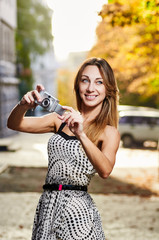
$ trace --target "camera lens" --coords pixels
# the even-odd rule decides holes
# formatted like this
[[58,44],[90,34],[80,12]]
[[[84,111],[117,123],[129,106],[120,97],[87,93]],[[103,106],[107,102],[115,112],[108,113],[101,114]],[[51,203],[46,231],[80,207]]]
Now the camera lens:
[[41,102],[42,107],[47,108],[50,104],[50,100],[48,98],[44,98],[46,99],[43,99],[42,104]]

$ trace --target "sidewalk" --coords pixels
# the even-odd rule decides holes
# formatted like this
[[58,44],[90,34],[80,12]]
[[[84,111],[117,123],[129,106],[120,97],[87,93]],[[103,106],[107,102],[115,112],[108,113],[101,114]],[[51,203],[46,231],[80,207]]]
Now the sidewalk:
[[12,144],[19,145],[19,150],[15,151],[7,152],[0,152],[0,172],[4,167],[8,165],[10,166],[14,166],[35,167],[46,167],[48,162],[47,159],[47,142],[49,138],[52,134],[35,134],[19,133],[15,135],[6,139],[11,140]]
[[[99,210],[101,216],[104,232],[105,232],[106,240],[147,240],[151,239],[154,240],[158,240],[159,234],[158,224],[159,220],[159,198],[157,197],[145,198],[141,198],[137,196],[116,195],[112,194],[108,195],[101,195],[91,194]],[[40,195],[39,193],[6,193],[4,194],[0,194],[0,210],[1,214],[0,223],[0,240],[27,240],[31,239],[31,232],[33,221],[33,219],[37,203],[39,199]]]
[[[152,196],[147,198],[138,196],[123,194],[108,194],[104,195],[100,194],[91,194],[98,208],[101,215],[103,226],[107,240],[146,240],[150,239],[157,240],[159,239],[159,231],[158,227],[159,217],[159,196]],[[40,193],[22,192],[23,193],[10,192],[4,193],[0,192],[0,210],[1,214],[0,223],[0,239],[5,240],[29,240],[31,236],[31,230],[36,206],[40,196]],[[157,151],[151,150],[142,150],[132,149],[134,150],[120,148],[118,152],[116,165],[111,175],[114,178],[124,182],[131,182],[135,181],[134,184],[139,183],[146,187],[146,181],[152,184],[148,186],[157,192],[159,185],[157,181],[158,173],[157,169],[158,165],[158,155]],[[3,170],[8,166],[35,167],[47,167],[47,141],[52,134],[31,134],[21,133],[12,137],[11,138],[12,142],[19,144],[20,149],[14,152],[0,152],[0,169]]]

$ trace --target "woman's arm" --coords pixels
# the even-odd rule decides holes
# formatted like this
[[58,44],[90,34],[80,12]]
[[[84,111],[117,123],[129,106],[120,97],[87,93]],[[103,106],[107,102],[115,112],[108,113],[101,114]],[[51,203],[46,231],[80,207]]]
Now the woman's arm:
[[25,114],[28,110],[36,107],[35,100],[35,99],[40,100],[40,96],[39,92],[44,89],[42,85],[38,85],[36,90],[31,91],[25,94],[20,103],[16,105],[14,109],[11,112],[8,119],[7,126],[13,130],[15,130],[23,132],[33,133],[37,133],[54,132],[57,125],[57,120],[59,123],[59,119],[58,119],[56,114],[54,113],[48,114],[42,117],[25,117]]
[[87,156],[94,167],[98,173],[102,178],[107,178],[110,174],[114,166],[116,157],[116,153],[118,149],[120,141],[120,136],[118,131],[115,127],[108,126],[104,129],[100,141],[102,141],[102,146],[100,150],[86,135],[83,130],[83,119],[81,115],[71,108],[67,107],[65,107],[65,109],[70,111],[70,113],[64,115],[66,116],[58,117],[62,120],[67,123],[67,124],[70,129],[76,136],[80,141],[85,151]]
[[56,130],[56,126],[55,122],[58,121],[57,117],[55,113],[48,114],[44,116],[40,117],[25,117],[25,113],[26,113],[25,109],[23,105],[17,105],[12,111],[8,119],[7,125],[10,129],[22,132],[34,133],[38,133],[55,132]]
[[81,142],[84,149],[89,159],[94,167],[98,173],[102,178],[107,178],[110,174],[113,169],[115,162],[116,158],[116,154],[119,146],[120,138],[119,132],[114,127],[108,126],[107,126],[103,133],[102,138],[102,145],[101,150],[87,137],[85,133],[80,134],[78,137]]

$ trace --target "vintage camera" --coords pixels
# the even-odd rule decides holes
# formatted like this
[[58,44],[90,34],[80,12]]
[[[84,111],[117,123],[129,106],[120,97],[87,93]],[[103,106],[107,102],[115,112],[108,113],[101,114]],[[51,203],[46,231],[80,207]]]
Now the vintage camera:
[[42,98],[42,101],[35,101],[35,103],[36,103],[42,107],[46,110],[50,112],[55,112],[59,114],[59,115],[63,115],[63,114],[65,111],[59,103],[59,100],[52,96],[48,93],[45,91],[41,91],[40,94]]

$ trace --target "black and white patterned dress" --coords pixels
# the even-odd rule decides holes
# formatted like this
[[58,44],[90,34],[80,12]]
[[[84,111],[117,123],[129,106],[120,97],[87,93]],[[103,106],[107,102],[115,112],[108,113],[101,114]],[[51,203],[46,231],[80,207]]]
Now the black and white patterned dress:
[[[32,236],[32,240],[83,240],[85,239],[90,240],[105,240],[104,232],[103,232],[99,213],[90,195],[84,191],[73,190],[51,191],[45,190],[41,196],[37,207],[35,216]],[[58,132],[49,139],[48,146],[48,154],[49,160],[48,171],[45,183],[52,184],[52,183],[59,184],[83,185],[82,186],[88,185],[92,177],[95,173],[95,170],[86,155],[79,140],[74,136],[69,136],[62,131],[64,124],[62,124]]]

